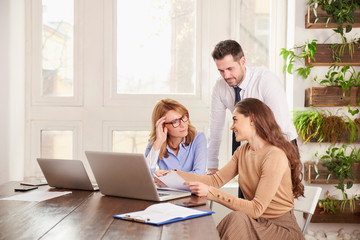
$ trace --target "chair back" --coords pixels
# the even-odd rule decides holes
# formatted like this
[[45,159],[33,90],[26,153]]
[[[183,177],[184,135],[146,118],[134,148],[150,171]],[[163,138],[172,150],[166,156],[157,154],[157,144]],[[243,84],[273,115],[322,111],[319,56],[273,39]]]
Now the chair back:
[[299,197],[298,199],[294,199],[294,210],[296,211],[303,212],[308,214],[303,227],[302,231],[305,236],[306,231],[316,207],[321,194],[322,188],[318,187],[304,186],[304,196],[306,197]]

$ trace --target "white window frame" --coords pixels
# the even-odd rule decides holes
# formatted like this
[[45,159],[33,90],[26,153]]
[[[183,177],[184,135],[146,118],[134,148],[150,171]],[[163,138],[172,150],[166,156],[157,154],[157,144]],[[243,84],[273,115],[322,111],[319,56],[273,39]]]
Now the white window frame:
[[188,103],[201,105],[198,100],[209,103],[209,99],[204,98],[209,95],[203,93],[208,90],[209,81],[205,78],[204,78],[201,70],[202,66],[203,39],[201,36],[204,32],[200,31],[203,29],[203,10],[202,6],[206,6],[208,3],[203,0],[196,0],[196,55],[195,94],[118,94],[116,86],[117,86],[116,65],[117,52],[115,47],[117,36],[116,34],[117,30],[116,14],[117,8],[117,0],[109,0],[104,2],[104,12],[109,13],[104,15],[104,42],[105,40],[104,49],[104,106],[128,106],[134,104],[140,104],[147,105],[149,102],[151,107],[159,100],[165,98],[175,98],[185,104],[188,100]]
[[151,127],[151,123],[149,122],[126,122],[108,121],[104,121],[103,126],[103,140],[104,138],[103,145],[103,149],[106,151],[112,151],[113,149],[113,131],[149,131],[150,133]]
[[82,66],[82,54],[80,46],[82,45],[82,39],[79,37],[82,35],[77,27],[80,25],[79,17],[81,16],[80,13],[79,1],[74,0],[74,30],[74,42],[74,57],[73,62],[74,66],[73,79],[73,97],[68,97],[42,96],[42,16],[42,0],[27,0],[25,4],[29,5],[26,7],[27,11],[26,18],[27,24],[31,25],[26,29],[31,30],[31,38],[30,45],[27,49],[28,60],[29,58],[27,70],[31,72],[26,75],[30,76],[29,83],[32,90],[32,96],[31,101],[32,105],[51,106],[79,106],[83,104],[83,98],[82,83],[82,71],[79,71],[79,66]]
[[[280,79],[281,83],[285,86],[285,75],[282,70],[283,68],[284,62],[282,58],[279,54],[282,48],[286,47],[286,33],[287,27],[286,23],[287,15],[287,0],[270,0],[270,29],[270,33],[269,52],[269,59],[272,59],[269,63],[269,70],[273,71]],[[231,0],[230,15],[231,19],[230,28],[230,34],[231,38],[240,42],[240,31],[238,26],[240,26],[240,6],[241,2],[237,0]],[[279,38],[278,36],[284,36],[283,38]]]
[[72,131],[73,135],[73,140],[72,151],[73,159],[80,159],[83,153],[82,152],[83,146],[82,139],[83,133],[82,126],[82,122],[78,121],[32,121],[30,125],[31,130],[31,147],[30,158],[26,158],[25,163],[26,168],[25,169],[25,176],[38,177],[40,176],[31,176],[31,173],[36,173],[36,175],[41,174],[41,172],[36,159],[41,157],[41,131]]
[[[151,123],[150,121],[146,122],[130,122],[108,121],[104,121],[103,126],[103,147],[104,151],[112,151],[113,145],[113,131],[149,131],[150,134],[151,128]],[[191,121],[192,125],[194,125],[197,131],[205,132],[203,133],[207,136],[207,132],[206,132],[208,124],[207,122],[199,121]]]

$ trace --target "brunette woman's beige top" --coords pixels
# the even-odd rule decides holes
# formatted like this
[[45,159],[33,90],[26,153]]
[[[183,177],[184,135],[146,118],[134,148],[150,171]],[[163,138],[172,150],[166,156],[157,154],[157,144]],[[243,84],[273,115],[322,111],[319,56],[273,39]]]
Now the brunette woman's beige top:
[[[208,200],[213,200],[233,210],[244,212],[254,219],[261,217],[268,218],[275,218],[283,215],[293,209],[294,203],[292,190],[291,173],[288,160],[284,152],[280,149],[271,145],[266,145],[262,148],[256,151],[251,150],[247,142],[237,149],[232,158],[225,166],[214,175],[199,175],[178,171],[176,172],[187,181],[200,181],[210,186],[208,195],[207,196]],[[241,199],[226,193],[218,189],[235,177],[237,174],[239,185],[246,199]]]

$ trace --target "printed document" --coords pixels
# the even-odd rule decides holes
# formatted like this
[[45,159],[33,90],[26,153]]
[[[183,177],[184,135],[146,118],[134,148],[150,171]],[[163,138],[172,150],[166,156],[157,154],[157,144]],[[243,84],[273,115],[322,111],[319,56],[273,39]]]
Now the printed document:
[[68,194],[73,193],[70,191],[61,191],[57,192],[49,191],[33,191],[31,192],[14,195],[13,196],[0,199],[1,200],[8,200],[27,201],[42,201],[54,198]]
[[167,187],[180,190],[190,191],[189,187],[188,185],[184,185],[185,181],[184,179],[175,172],[172,172],[164,176],[158,177],[157,178],[164,183]]
[[211,214],[214,212],[203,211],[195,209],[180,206],[170,203],[161,203],[155,204],[150,206],[142,211],[133,212],[119,215],[115,215],[114,218],[120,218],[120,219],[136,221],[151,224],[163,224],[175,221],[179,221],[191,218],[197,216],[197,217]]

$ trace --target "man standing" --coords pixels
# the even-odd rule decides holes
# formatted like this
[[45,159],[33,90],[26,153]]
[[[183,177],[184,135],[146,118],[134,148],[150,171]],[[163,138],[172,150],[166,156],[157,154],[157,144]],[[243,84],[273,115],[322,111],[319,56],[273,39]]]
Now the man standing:
[[[246,61],[240,44],[233,40],[226,40],[218,43],[213,50],[212,55],[221,77],[216,82],[212,94],[210,118],[210,132],[208,140],[208,174],[214,174],[218,169],[218,158],[223,128],[224,128],[226,109],[229,109],[232,114],[236,101],[246,98],[256,98],[262,101],[270,107],[274,114],[277,122],[281,128],[286,139],[296,144],[297,132],[292,122],[288,107],[284,90],[277,77],[273,72],[257,67],[245,67]],[[233,136],[233,153],[238,146]]]

